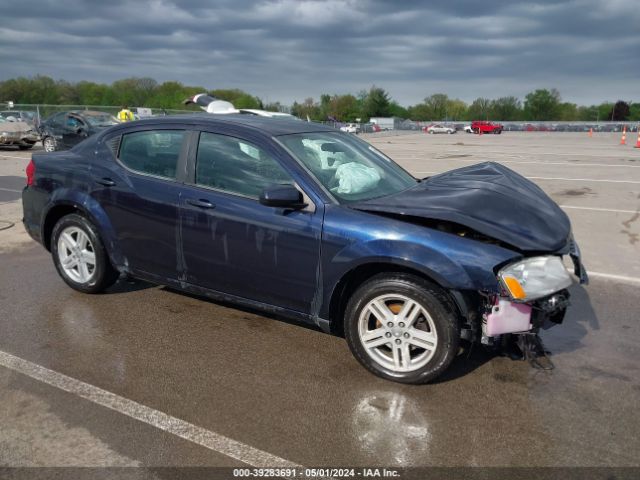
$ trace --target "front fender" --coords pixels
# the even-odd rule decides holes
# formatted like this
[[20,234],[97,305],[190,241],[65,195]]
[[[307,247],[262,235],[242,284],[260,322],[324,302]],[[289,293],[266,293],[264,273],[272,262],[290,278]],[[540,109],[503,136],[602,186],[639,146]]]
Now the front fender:
[[332,298],[343,278],[355,269],[368,264],[383,264],[394,265],[421,273],[446,289],[483,291],[497,293],[499,288],[494,269],[499,266],[522,255],[494,244],[490,244],[398,220],[351,210],[329,207],[326,214],[322,250],[322,305],[319,310],[319,317],[327,318]]
[[104,246],[114,267],[120,270],[126,265],[126,261],[119,247],[115,235],[115,231],[106,213],[97,201],[85,192],[67,188],[58,188],[53,192],[49,201],[44,209],[44,214],[42,217],[41,234],[41,238],[45,239],[45,226],[50,212],[56,208],[62,206],[67,206],[75,208],[88,218],[97,229]]

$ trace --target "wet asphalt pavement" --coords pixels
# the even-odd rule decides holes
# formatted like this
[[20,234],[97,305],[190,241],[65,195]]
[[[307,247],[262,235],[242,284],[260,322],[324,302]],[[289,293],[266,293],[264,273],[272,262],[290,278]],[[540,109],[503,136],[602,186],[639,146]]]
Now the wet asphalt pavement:
[[[105,295],[90,296],[71,291],[58,277],[46,251],[36,246],[18,253],[1,255],[0,298],[1,305],[0,350],[4,351],[292,461],[307,465],[499,466],[508,465],[637,465],[640,457],[640,426],[637,412],[640,389],[640,359],[637,288],[596,280],[588,288],[573,287],[573,305],[563,326],[544,333],[545,345],[554,352],[555,371],[547,372],[532,369],[526,363],[489,355],[479,350],[460,355],[449,372],[436,383],[426,386],[403,386],[375,378],[356,364],[343,340],[304,327],[231,308],[160,287],[122,282]],[[236,465],[240,463],[6,369],[0,367],[0,399],[3,430],[0,436],[0,459],[5,463],[52,465]]]
[[[535,370],[526,363],[495,356],[479,348],[461,353],[449,371],[435,383],[423,386],[405,386],[378,379],[361,368],[350,353],[344,340],[309,328],[152,285],[122,281],[104,295],[91,296],[74,292],[58,277],[47,251],[34,243],[0,253],[0,352],[11,354],[288,461],[307,466],[640,466],[640,323],[640,231],[640,150],[619,148],[613,135],[588,138],[579,134],[505,134],[501,136],[441,136],[371,137],[373,143],[420,177],[483,160],[497,160],[533,179],[569,213],[589,271],[595,274],[589,287],[572,287],[572,304],[564,324],[541,334],[557,368],[550,372]],[[247,466],[242,462],[0,365],[0,466]],[[29,152],[0,151],[0,219],[17,221],[15,203],[24,182],[20,175],[28,161]]]

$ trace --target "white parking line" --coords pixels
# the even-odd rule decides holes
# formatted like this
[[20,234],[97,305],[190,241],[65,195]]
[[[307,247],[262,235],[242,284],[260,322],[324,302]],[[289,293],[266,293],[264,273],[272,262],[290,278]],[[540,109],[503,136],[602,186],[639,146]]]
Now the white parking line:
[[[530,179],[540,180],[561,181],[601,182],[604,183],[621,183],[640,184],[640,181],[634,180],[622,180],[600,179],[573,178],[555,177],[547,177],[529,176],[525,176],[525,178]],[[414,173],[421,175],[424,174],[434,174],[443,173],[445,172],[423,171],[418,171]]]
[[[614,168],[618,167],[623,168],[640,168],[640,165],[605,164],[601,163],[589,163],[567,162],[547,162],[543,161],[539,162],[531,161],[503,160],[497,160],[498,163],[523,164],[548,165],[575,166],[573,167],[597,167]],[[450,160],[473,163],[479,160],[463,159],[456,160],[458,159],[445,157],[443,158],[436,158],[436,160]]]
[[525,178],[532,179],[540,180],[563,181],[573,181],[590,182],[613,183],[621,183],[640,184],[640,181],[632,180],[621,180],[599,179],[572,178],[556,177],[546,177],[528,176]]
[[640,278],[606,273],[587,271],[589,277],[593,277],[606,279],[618,281],[624,283],[628,283],[636,285],[640,285]]
[[618,213],[629,213],[633,214],[638,213],[638,210],[611,209],[592,207],[575,206],[567,205],[560,205],[561,208],[568,209],[575,209],[593,211],[607,212]]
[[272,467],[301,468],[301,466],[279,457],[182,420],[97,387],[49,369],[8,353],[0,350],[0,366],[10,369],[59,389],[70,393],[89,401],[135,419],[186,440],[258,468]]
[[0,187],[0,191],[4,191],[17,193],[21,193],[21,190],[9,189]]
[[27,156],[18,156],[6,155],[0,154],[0,158],[4,158],[21,159],[29,159],[29,157]]

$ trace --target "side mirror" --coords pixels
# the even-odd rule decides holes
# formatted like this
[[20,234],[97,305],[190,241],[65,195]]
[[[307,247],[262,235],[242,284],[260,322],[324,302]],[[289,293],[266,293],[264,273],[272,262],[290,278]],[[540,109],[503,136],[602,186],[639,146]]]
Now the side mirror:
[[259,200],[262,205],[296,210],[304,208],[306,205],[302,194],[294,185],[273,185],[264,189],[261,194]]

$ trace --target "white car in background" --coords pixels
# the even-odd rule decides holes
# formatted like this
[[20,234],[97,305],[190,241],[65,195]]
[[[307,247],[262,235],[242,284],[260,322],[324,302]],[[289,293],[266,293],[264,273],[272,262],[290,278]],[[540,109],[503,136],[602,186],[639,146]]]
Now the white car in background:
[[452,134],[456,133],[456,129],[454,127],[448,126],[444,126],[439,124],[435,124],[429,126],[424,129],[425,133],[433,134],[440,133],[448,134]]
[[341,127],[340,126],[340,131],[348,133],[352,133],[355,134],[359,132],[359,128],[357,124],[353,123],[349,123],[345,125]]
[[474,133],[472,128],[471,125],[465,125],[463,130],[467,133]]

